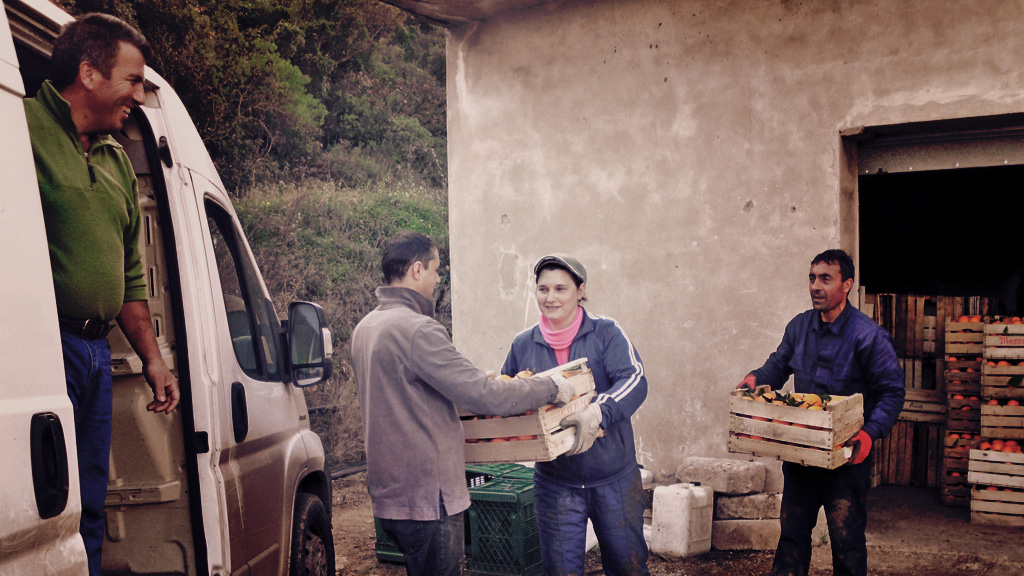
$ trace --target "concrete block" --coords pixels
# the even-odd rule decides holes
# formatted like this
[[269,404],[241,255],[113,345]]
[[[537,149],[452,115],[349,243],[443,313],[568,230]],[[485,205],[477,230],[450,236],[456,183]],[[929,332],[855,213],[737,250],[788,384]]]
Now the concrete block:
[[766,472],[765,483],[764,488],[764,492],[782,492],[784,484],[784,479],[782,471],[782,461],[764,461]]
[[717,493],[736,495],[748,494],[763,491],[765,479],[765,465],[759,462],[745,461],[728,459],[699,457],[689,457],[684,459],[676,473],[677,481],[685,483],[699,483],[705,486],[709,486]]
[[[712,548],[720,550],[776,550],[781,531],[778,519],[765,519],[763,520],[715,520],[712,524]],[[818,546],[828,543],[828,530],[823,508],[819,511],[817,524],[812,531],[812,546]]]
[[779,519],[766,519],[764,520],[714,520],[712,527],[712,548],[720,550],[776,550],[780,534]]
[[740,496],[719,495],[715,502],[715,519],[722,520],[757,519],[778,519],[780,515],[782,495],[778,492],[764,493]]

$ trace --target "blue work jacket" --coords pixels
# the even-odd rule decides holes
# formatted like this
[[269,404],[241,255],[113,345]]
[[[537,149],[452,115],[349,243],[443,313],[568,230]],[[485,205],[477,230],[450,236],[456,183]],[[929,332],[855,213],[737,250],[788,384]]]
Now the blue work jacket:
[[786,327],[782,342],[761,368],[753,371],[759,385],[769,385],[773,389],[781,388],[792,374],[795,378],[794,390],[798,392],[847,396],[860,392],[864,397],[865,422],[863,429],[874,441],[889,433],[902,410],[905,395],[904,374],[894,349],[890,335],[869,317],[848,302],[837,319],[827,324],[822,322],[818,311],[812,309],[797,315]]

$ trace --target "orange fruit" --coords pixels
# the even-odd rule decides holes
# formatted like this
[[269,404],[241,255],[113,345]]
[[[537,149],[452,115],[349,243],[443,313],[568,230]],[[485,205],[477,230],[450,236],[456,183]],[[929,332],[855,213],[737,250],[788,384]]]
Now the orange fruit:
[[980,399],[976,396],[970,396],[968,399],[968,400],[973,401],[977,401]]
[[[981,322],[983,318],[979,315],[971,315],[969,319],[970,322]],[[1018,322],[1021,319],[1017,318]]]
[[996,366],[1009,366],[1011,365],[1010,362],[1009,362],[1005,360],[1001,360],[996,363]]
[[1020,406],[1020,402],[1014,399],[1010,399],[1006,404],[1008,406]]
[[983,450],[988,450],[992,448],[992,446],[989,442],[985,441],[984,441],[979,444],[978,449]]
[[957,357],[953,356],[946,357],[948,362],[956,362],[958,361]]
[[972,439],[972,437],[971,435],[967,433],[963,433],[962,435],[961,433],[961,439],[966,440]]
[[964,397],[962,394],[954,394],[952,398],[953,399],[961,400],[965,398]]
[[962,315],[958,317],[957,322],[964,323],[968,322],[970,321],[970,317],[966,315]]
[[970,411],[971,409],[971,407],[969,405],[965,405],[961,407],[961,411]]
[[994,405],[998,406],[1000,404],[999,403],[997,399],[991,399],[986,402],[986,405]]

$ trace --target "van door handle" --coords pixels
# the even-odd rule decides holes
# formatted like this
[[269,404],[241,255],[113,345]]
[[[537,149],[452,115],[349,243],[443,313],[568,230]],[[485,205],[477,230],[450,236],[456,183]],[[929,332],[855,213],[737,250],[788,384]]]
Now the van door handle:
[[234,382],[231,389],[232,409],[232,418],[235,443],[240,443],[244,441],[248,432],[248,419],[245,389],[243,385],[239,382]]
[[62,513],[66,507],[69,491],[69,475],[67,451],[62,424],[56,414],[49,412],[33,414],[30,424],[30,447],[33,484],[38,512],[42,519],[52,518]]

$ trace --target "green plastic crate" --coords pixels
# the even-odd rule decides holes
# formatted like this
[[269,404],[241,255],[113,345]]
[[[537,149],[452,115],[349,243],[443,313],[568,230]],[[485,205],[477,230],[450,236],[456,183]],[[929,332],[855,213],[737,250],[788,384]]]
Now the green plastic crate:
[[532,470],[520,464],[510,463],[486,463],[482,464],[468,464],[465,468],[466,472],[467,488],[473,488],[487,483],[495,478],[504,477],[510,474],[520,473],[524,469],[531,470],[531,479],[532,477]]
[[379,562],[384,562],[404,564],[405,560],[404,555],[398,548],[396,544],[384,533],[379,519],[374,517],[375,534],[376,534],[375,550],[376,556]]
[[534,501],[532,474],[530,479],[497,478],[486,484],[470,489],[471,502],[469,517],[472,536],[466,572],[473,576],[534,576],[542,574],[539,537]]

